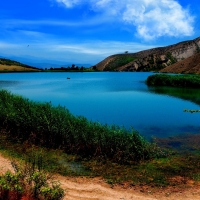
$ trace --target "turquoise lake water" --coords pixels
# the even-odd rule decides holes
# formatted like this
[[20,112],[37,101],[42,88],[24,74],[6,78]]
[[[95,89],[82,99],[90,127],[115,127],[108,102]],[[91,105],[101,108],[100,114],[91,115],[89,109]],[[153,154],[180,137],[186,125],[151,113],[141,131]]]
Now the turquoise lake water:
[[98,72],[79,73],[55,72],[49,73],[43,72],[41,73],[10,73],[0,74],[0,88],[9,90],[13,93],[21,95],[35,101],[50,102],[54,105],[61,105],[67,108],[75,115],[81,115],[92,121],[97,121],[104,124],[124,126],[128,129],[133,128],[138,131],[144,136],[148,138],[153,137],[167,137],[173,135],[187,133],[200,133],[200,113],[186,113],[183,109],[200,109],[200,89],[165,88],[161,87],[149,88],[145,83],[146,78],[153,73],[140,72],[142,73],[126,72]]

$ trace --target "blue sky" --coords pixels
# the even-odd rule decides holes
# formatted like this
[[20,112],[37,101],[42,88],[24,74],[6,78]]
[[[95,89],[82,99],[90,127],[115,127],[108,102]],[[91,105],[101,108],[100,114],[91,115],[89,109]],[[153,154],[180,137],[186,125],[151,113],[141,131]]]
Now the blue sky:
[[110,55],[118,53],[123,53],[124,51],[135,52],[146,49],[168,45],[195,38],[200,36],[200,5],[199,0],[194,0],[190,1],[186,0],[1,0],[0,7],[0,56],[7,57],[16,57],[29,59],[36,62],[42,62],[59,61],[65,63],[87,63],[93,65]]

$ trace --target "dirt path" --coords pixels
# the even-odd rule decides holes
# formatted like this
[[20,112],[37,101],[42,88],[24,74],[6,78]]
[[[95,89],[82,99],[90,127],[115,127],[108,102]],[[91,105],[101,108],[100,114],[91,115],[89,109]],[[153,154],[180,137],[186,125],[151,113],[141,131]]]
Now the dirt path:
[[[159,199],[166,200],[200,200],[200,185],[192,185],[190,188],[189,183],[187,186],[179,188],[170,188],[157,191],[155,188],[139,187],[126,188],[123,186],[118,186],[112,187],[106,183],[100,178],[76,178],[64,177],[59,175],[55,175],[55,179],[61,183],[61,187],[65,190],[65,196],[64,200],[161,200]],[[0,174],[4,173],[8,170],[12,170],[11,164],[9,159],[5,158],[0,154]]]
[[142,188],[126,188],[126,189],[121,186],[116,186],[112,188],[102,180],[98,178],[89,179],[87,178],[68,178],[59,176],[57,178],[60,182],[63,188],[66,192],[65,200],[200,200],[200,187],[184,188],[171,188],[163,190],[157,191],[153,190],[149,190],[144,192]]

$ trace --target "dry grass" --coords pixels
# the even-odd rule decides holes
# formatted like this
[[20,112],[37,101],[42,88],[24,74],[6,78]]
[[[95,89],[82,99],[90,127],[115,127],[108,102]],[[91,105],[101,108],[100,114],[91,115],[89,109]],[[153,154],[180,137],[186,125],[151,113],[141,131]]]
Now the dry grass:
[[9,71],[40,71],[37,69],[24,67],[15,65],[4,65],[0,64],[0,71],[6,71],[4,72]]

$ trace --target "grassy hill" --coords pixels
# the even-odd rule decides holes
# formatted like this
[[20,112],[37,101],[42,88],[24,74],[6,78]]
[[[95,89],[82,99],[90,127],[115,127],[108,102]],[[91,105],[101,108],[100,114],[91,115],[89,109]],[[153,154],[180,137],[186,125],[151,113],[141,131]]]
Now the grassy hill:
[[0,72],[12,72],[27,71],[41,71],[41,70],[35,67],[34,67],[27,65],[23,64],[19,62],[8,59],[2,58],[0,58]]

